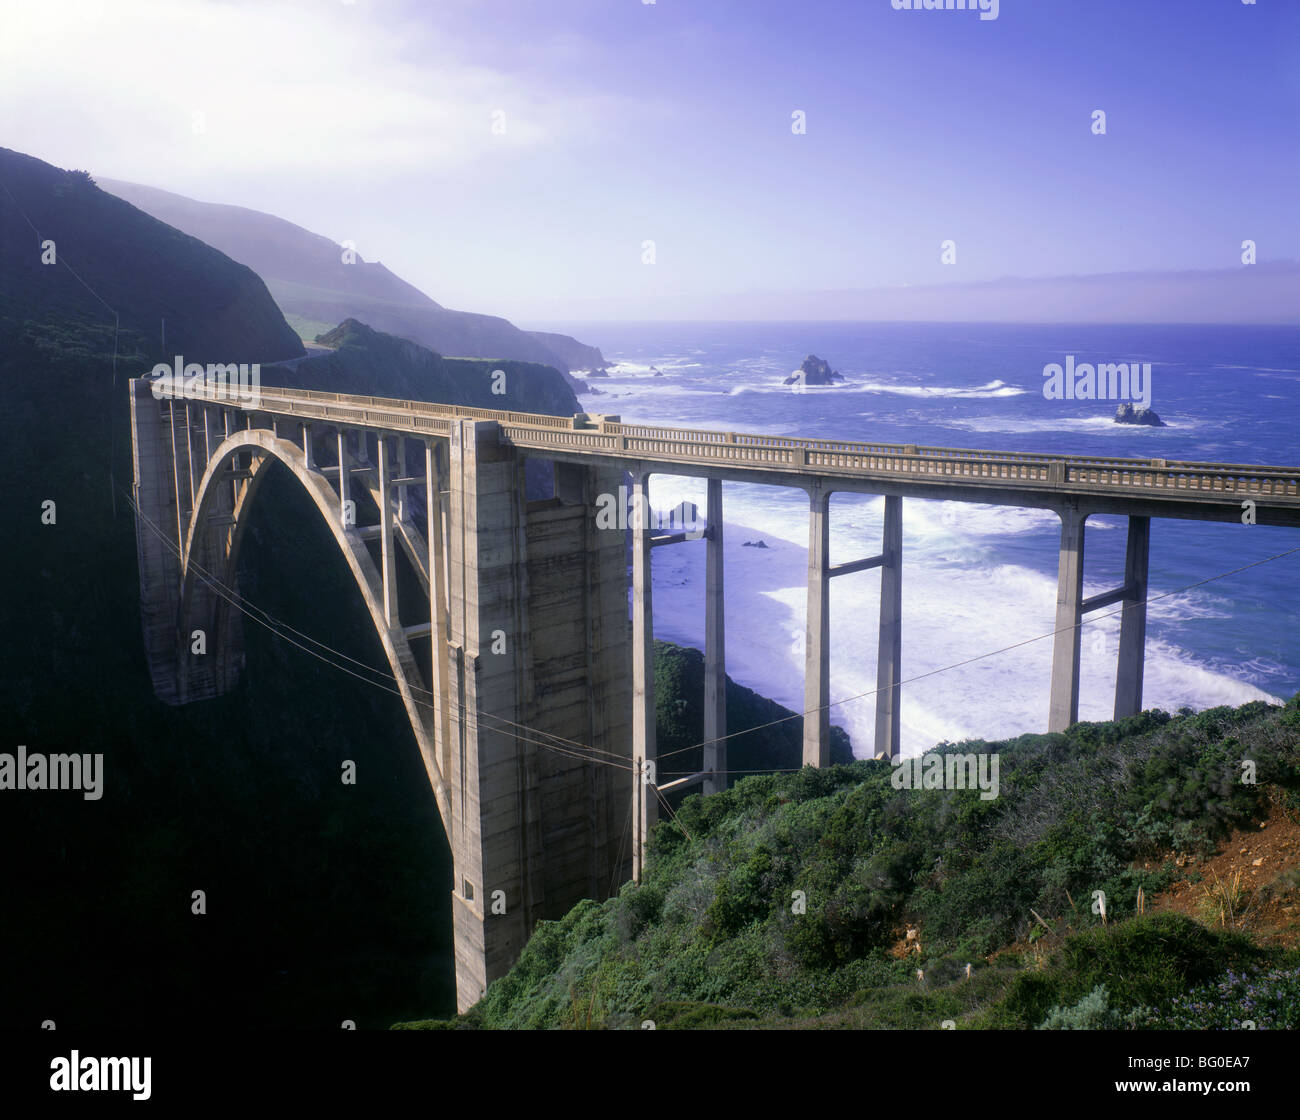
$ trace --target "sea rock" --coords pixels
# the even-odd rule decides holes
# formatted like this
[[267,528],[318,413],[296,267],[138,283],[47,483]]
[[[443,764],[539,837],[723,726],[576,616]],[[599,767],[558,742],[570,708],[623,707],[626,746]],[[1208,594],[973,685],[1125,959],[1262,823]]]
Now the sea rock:
[[1146,407],[1136,406],[1130,403],[1123,403],[1118,406],[1113,422],[1124,424],[1159,427],[1167,425],[1154,410]]
[[744,541],[742,547],[749,547],[763,549],[767,549],[768,547],[762,539],[754,541]]
[[813,355],[807,355],[798,370],[782,381],[783,386],[799,383],[806,385],[830,385],[844,381],[842,374],[832,370],[828,362]]

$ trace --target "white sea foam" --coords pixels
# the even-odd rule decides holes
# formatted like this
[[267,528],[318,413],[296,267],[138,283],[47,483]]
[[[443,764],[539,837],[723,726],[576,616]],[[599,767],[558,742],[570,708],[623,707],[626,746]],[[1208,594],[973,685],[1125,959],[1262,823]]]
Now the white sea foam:
[[[1052,648],[1051,637],[1020,644],[1055,629],[1055,579],[1019,565],[996,562],[995,538],[1049,527],[1055,516],[1041,511],[918,501],[907,503],[904,529],[903,626],[903,680],[971,659],[969,663],[903,685],[902,736],[905,753],[918,753],[945,739],[1005,737],[1046,728]],[[728,672],[734,679],[795,711],[803,710],[803,652],[806,599],[807,498],[801,492],[759,487],[726,487],[726,607]],[[873,745],[879,575],[868,571],[831,581],[831,690],[833,722],[850,732],[858,756],[869,755]],[[1148,639],[1143,706],[1172,710],[1277,698],[1160,640]],[[660,638],[702,649],[704,544],[692,542],[654,550],[655,633]],[[1084,626],[1079,717],[1093,721],[1112,717],[1119,616],[1105,613]],[[879,548],[882,499],[839,501],[833,501],[831,553],[834,563],[873,554]],[[1152,619],[1211,617],[1224,606],[1213,594],[1199,589],[1152,603]],[[703,481],[655,475],[650,492],[657,509],[689,499],[704,509]],[[743,547],[746,540],[763,540],[767,548]],[[1108,590],[1089,581],[1087,595]]]
[[770,381],[753,382],[731,387],[729,395],[757,394],[822,393],[849,394],[887,394],[924,399],[954,398],[965,399],[992,399],[1025,395],[1029,390],[1005,384],[998,380],[976,387],[908,385],[874,380],[857,380],[846,373],[846,381],[830,385],[807,385],[798,387]]
[[1003,416],[978,416],[949,419],[945,421],[949,426],[962,430],[985,433],[996,432],[1018,433],[1064,431],[1084,431],[1094,434],[1128,434],[1138,431],[1157,435],[1161,433],[1184,432],[1212,426],[1208,421],[1160,418],[1165,419],[1165,427],[1150,427],[1116,423],[1110,414],[1097,416],[1053,416],[1038,418]]

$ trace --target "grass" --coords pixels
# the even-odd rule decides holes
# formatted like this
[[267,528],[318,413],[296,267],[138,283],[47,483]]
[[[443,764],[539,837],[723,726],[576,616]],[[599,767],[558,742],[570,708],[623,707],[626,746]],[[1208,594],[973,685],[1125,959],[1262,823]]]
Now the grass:
[[[875,1026],[898,1029],[1035,1028],[1055,1015],[1057,1023],[1126,1023],[1142,1008],[1157,1008],[1227,972],[1279,963],[1231,928],[1211,929],[1180,915],[1143,913],[1146,898],[1182,876],[1171,855],[1208,851],[1229,831],[1267,815],[1270,796],[1289,797],[1300,787],[1300,698],[1283,707],[1258,703],[1174,716],[1161,712],[996,743],[940,744],[938,751],[997,752],[1001,767],[1001,796],[986,802],[973,790],[894,790],[888,763],[860,761],[844,766],[746,778],[722,794],[684,799],[675,822],[661,822],[653,836],[645,880],[603,903],[583,902],[560,921],[541,923],[514,966],[458,1026],[636,1028],[649,1018],[661,1027]],[[1222,883],[1224,915],[1241,915],[1241,884]],[[1258,784],[1240,782],[1243,757],[1256,762]]]

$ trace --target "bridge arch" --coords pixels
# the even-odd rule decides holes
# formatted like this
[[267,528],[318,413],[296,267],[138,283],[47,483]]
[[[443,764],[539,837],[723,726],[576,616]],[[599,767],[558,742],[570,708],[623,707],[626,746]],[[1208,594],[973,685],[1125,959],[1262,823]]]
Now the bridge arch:
[[[288,469],[317,509],[351,571],[387,659],[423,759],[445,828],[452,821],[447,782],[437,755],[433,703],[417,698],[417,691],[425,692],[410,645],[401,625],[389,625],[384,608],[383,578],[358,530],[342,525],[339,495],[322,473],[310,467],[303,447],[266,429],[237,430],[215,447],[195,491],[193,510],[182,533],[178,633],[184,639],[198,624],[202,577],[198,556],[205,551],[202,534],[224,530],[225,537],[219,548],[219,572],[207,564],[201,565],[226,588],[233,587],[242,540],[267,467],[276,461]],[[237,458],[251,452],[247,478],[238,487],[228,525],[212,523],[221,516],[222,488],[230,485]],[[230,632],[229,618],[237,608],[222,595],[216,604],[218,641]],[[224,656],[219,648],[212,656]]]

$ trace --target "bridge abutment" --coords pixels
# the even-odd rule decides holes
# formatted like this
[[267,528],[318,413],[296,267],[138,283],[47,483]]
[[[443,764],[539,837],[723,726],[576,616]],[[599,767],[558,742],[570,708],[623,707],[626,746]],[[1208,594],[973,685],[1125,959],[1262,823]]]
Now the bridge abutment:
[[182,612],[181,556],[191,535],[195,569],[233,589],[235,572],[227,570],[225,546],[233,529],[234,494],[222,487],[201,523],[191,527],[197,481],[207,462],[197,463],[194,416],[201,416],[205,449],[210,424],[205,409],[172,399],[155,400],[148,382],[136,379],[129,382],[133,453],[133,499],[137,505],[136,530],[142,618],[151,680],[156,694],[165,704],[178,705],[223,695],[237,682],[244,660],[242,617],[202,576],[191,583],[189,610]]
[[455,868],[453,900],[458,1002],[463,1011],[513,964],[538,919],[560,917],[583,897],[603,898],[625,881],[628,868],[621,854],[623,806],[630,795],[626,586],[622,533],[601,533],[594,518],[597,495],[617,490],[618,472],[593,467],[582,471],[581,500],[525,501],[523,459],[500,440],[497,423],[460,419],[453,428],[450,455],[451,543],[449,664],[452,822],[449,828]]

